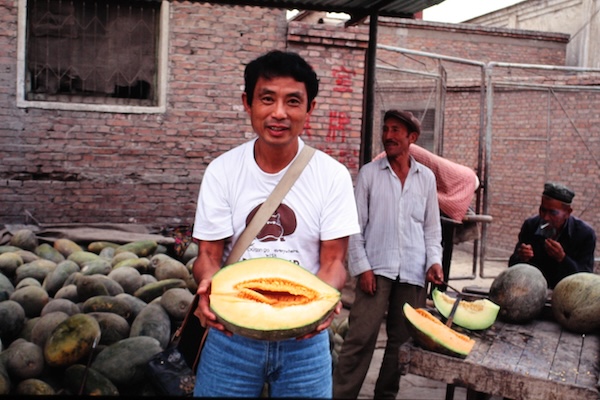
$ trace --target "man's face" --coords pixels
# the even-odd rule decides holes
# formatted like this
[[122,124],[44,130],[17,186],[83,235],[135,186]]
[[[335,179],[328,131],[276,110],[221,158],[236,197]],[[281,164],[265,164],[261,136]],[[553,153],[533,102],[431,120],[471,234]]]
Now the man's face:
[[382,141],[386,154],[389,158],[393,158],[402,154],[408,154],[409,145],[415,142],[418,135],[414,132],[408,134],[408,129],[403,122],[393,117],[389,117],[384,123],[382,131]]
[[306,120],[314,108],[316,103],[313,99],[309,112],[307,93],[305,83],[296,81],[293,77],[279,77],[267,79],[261,77],[257,81],[253,94],[252,105],[249,105],[245,92],[242,96],[245,109],[249,116],[254,130],[262,141],[268,144],[277,145],[286,145],[292,143],[302,133]]
[[543,195],[539,209],[539,213],[540,217],[552,227],[557,231],[561,229],[565,222],[571,214],[571,208],[567,205],[559,201]]

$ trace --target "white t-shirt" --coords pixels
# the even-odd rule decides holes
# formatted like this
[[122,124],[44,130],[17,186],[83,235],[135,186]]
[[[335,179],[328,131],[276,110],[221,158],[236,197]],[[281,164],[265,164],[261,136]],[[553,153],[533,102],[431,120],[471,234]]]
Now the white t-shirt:
[[[317,151],[286,196],[279,207],[245,252],[241,259],[264,257],[277,257],[291,261],[316,274],[319,268],[319,257],[320,241],[335,239],[360,232],[351,178],[349,172],[343,165],[321,151]],[[275,174],[264,173],[254,160],[254,147],[255,139],[226,152],[210,163],[205,172],[199,194],[193,234],[193,238],[210,241],[231,238],[226,243],[224,261],[231,250],[232,245],[246,227],[248,217],[265,201],[289,167]],[[305,144],[299,139],[299,152]]]

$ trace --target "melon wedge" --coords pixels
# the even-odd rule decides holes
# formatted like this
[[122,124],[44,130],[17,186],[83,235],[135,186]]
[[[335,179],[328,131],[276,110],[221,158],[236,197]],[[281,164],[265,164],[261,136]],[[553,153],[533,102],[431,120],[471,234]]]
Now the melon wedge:
[[217,318],[229,331],[246,337],[263,340],[280,340],[298,337],[311,332],[329,316],[340,300],[341,296],[340,292],[300,266],[286,260],[275,258],[257,258],[237,262],[221,269],[213,277],[210,298],[210,306]]
[[444,324],[426,310],[421,308],[415,309],[406,302],[403,307],[403,311],[406,318],[409,323],[408,326],[416,343],[428,350],[448,355],[462,358],[466,358],[475,344],[474,340],[465,335],[455,331]]
[[[487,299],[480,299],[472,301],[460,300],[452,322],[461,327],[471,330],[485,330],[492,326],[498,315],[500,307],[496,304]],[[455,298],[451,297],[435,288],[432,292],[432,298],[435,306],[442,316],[448,317],[456,300]]]

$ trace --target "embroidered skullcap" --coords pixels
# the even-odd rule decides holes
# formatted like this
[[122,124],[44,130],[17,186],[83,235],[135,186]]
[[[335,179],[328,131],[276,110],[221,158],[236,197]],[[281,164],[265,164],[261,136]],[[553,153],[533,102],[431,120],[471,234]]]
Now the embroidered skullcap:
[[575,194],[572,190],[565,186],[559,183],[547,182],[544,186],[544,190],[543,195],[562,202],[570,205],[575,195]]

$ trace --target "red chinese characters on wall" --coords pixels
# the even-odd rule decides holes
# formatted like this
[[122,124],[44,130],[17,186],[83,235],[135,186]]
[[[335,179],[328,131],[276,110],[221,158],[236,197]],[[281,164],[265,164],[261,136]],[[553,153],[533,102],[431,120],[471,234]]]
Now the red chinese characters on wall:
[[337,67],[332,67],[332,74],[335,79],[335,86],[333,90],[337,92],[353,92],[352,85],[352,77],[356,75],[356,73],[353,69],[349,69],[343,66]]
[[[335,109],[329,110],[328,127],[327,134],[325,138],[326,145],[319,145],[316,147],[344,164],[352,171],[358,170],[358,150],[350,150],[346,148],[335,145],[332,143],[345,143],[350,130],[350,124],[351,120],[349,115],[345,110]],[[353,93],[353,79],[357,74],[355,70],[342,66],[335,66],[331,69],[334,85],[333,92],[339,94],[336,97],[346,93]],[[307,118],[304,127],[304,134],[310,139],[313,134],[310,118]]]
[[[350,119],[345,111],[335,110],[331,110],[329,113],[329,126],[326,141],[333,142],[339,141],[343,143],[346,139],[346,129],[350,122]],[[332,73],[335,83],[333,90],[334,92],[347,93],[353,93],[352,82],[352,77],[356,75],[356,72],[352,69],[347,68],[343,66],[337,66],[332,68]]]
[[345,142],[346,136],[346,126],[349,124],[350,120],[345,112],[333,110],[329,112],[329,127],[327,136],[325,141],[335,142],[339,134],[340,142]]

